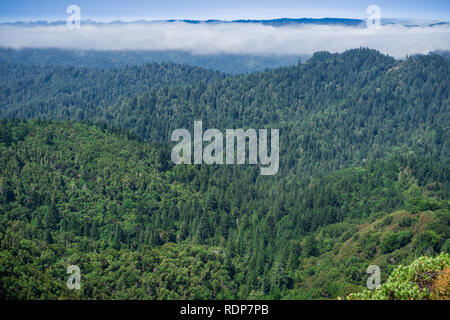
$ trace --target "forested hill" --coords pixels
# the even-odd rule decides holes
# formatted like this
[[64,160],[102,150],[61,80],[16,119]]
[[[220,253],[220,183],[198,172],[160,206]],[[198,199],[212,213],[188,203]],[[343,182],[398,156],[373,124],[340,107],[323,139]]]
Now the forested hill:
[[[383,282],[397,264],[411,262],[416,255],[450,252],[449,181],[450,167],[448,161],[435,162],[432,158],[401,155],[355,168],[337,171],[322,178],[295,177],[286,183],[256,180],[258,170],[224,166],[172,166],[167,148],[146,142],[119,131],[86,124],[35,120],[27,122],[1,120],[0,126],[0,297],[4,299],[50,299],[61,298],[84,299],[184,299],[335,298],[363,288],[367,265],[375,263],[382,268]],[[65,289],[66,267],[73,263],[82,269],[82,289],[76,292]]]
[[101,108],[106,109],[123,98],[141,94],[151,88],[160,88],[168,86],[180,86],[195,83],[201,83],[224,78],[224,74],[219,72],[190,66],[171,63],[158,64],[154,63],[141,66],[128,66],[117,69],[106,69],[88,68],[27,66],[5,63],[0,63],[0,110],[1,117],[11,117],[24,118],[37,117],[59,119],[69,119],[79,120],[93,118]]
[[152,63],[162,63],[169,62],[181,64],[186,64],[219,71],[231,74],[235,74],[252,72],[284,66],[296,65],[300,59],[303,61],[310,57],[310,55],[266,55],[244,54],[228,54],[224,53],[210,54],[193,54],[187,51],[175,50],[164,50],[160,51],[152,50],[76,50],[53,48],[28,48],[18,49],[4,48],[0,47],[0,62],[24,65],[55,66],[65,66],[93,68],[103,68],[107,69],[116,68],[120,68],[127,65],[133,65],[137,66]]
[[[449,156],[449,77],[450,61],[436,54],[412,57],[404,61],[397,61],[376,51],[367,49],[355,49],[339,54],[318,52],[307,62],[294,67],[287,67],[243,76],[225,77],[195,69],[200,77],[206,72],[211,80],[194,82],[189,68],[182,85],[177,81],[170,81],[180,67],[169,65],[164,68],[168,85],[159,84],[146,91],[133,81],[143,74],[141,68],[130,68],[107,72],[83,71],[93,75],[92,83],[56,77],[62,71],[56,68],[54,82],[52,71],[33,73],[33,81],[8,81],[21,74],[22,67],[3,73],[0,116],[4,117],[84,120],[103,122],[127,129],[146,139],[169,143],[170,132],[177,128],[192,128],[194,120],[203,120],[204,127],[221,129],[247,127],[257,128],[268,127],[281,129],[281,175],[291,172],[298,174],[327,172],[354,165],[361,165],[368,160],[381,158],[393,152],[410,152],[430,155],[440,160]],[[69,73],[79,74],[79,69],[69,69]],[[110,72],[116,76],[111,81]]]

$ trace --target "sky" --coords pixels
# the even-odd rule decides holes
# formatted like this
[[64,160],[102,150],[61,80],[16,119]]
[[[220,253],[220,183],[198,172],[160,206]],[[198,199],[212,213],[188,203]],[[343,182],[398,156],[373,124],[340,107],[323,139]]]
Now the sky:
[[82,19],[88,19],[97,21],[134,20],[196,19],[200,20],[213,19],[231,20],[236,19],[268,19],[285,17],[294,18],[308,17],[315,18],[331,17],[354,18],[366,18],[366,7],[373,4],[381,8],[382,17],[389,18],[407,18],[441,20],[450,21],[450,0],[398,0],[394,1],[378,0],[360,1],[338,0],[220,0],[165,0],[161,1],[147,0],[129,0],[125,1],[107,0],[0,0],[0,22],[29,21],[45,20],[50,21],[65,20],[67,16],[66,9],[69,5],[78,5],[81,9]]
[[[425,54],[435,50],[450,50],[450,24],[432,25],[421,20],[449,21],[450,1],[425,0],[389,1],[367,1],[327,0],[319,1],[279,0],[275,1],[261,0],[192,0],[168,0],[160,1],[128,0],[124,1],[62,0],[0,0],[0,22],[31,21],[45,20],[50,21],[65,21],[70,15],[66,13],[68,5],[78,5],[81,10],[81,20],[105,21],[124,20],[129,21],[142,20],[193,19],[199,20],[218,19],[224,20],[247,19],[299,18],[306,17],[316,18],[331,17],[367,19],[367,6],[374,4],[381,8],[381,18],[412,19],[407,22],[398,21],[394,24],[386,24],[375,30],[363,25],[358,27],[325,25],[290,25],[279,27],[257,24],[228,23],[224,24],[190,24],[182,22],[160,22],[148,24],[96,24],[82,23],[80,28],[74,29],[65,24],[53,25],[16,25],[0,24],[0,47],[20,48],[31,47],[50,47],[70,49],[121,50],[127,49],[148,50],[182,50],[197,54],[232,53],[241,54],[284,55],[309,55],[317,51],[343,52],[348,49],[362,47],[373,48],[397,58],[419,53]],[[405,26],[417,24],[414,28]]]

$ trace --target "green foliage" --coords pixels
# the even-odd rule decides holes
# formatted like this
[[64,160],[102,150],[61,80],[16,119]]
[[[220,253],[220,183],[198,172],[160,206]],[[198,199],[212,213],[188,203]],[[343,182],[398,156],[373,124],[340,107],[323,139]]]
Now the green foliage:
[[[305,63],[247,75],[225,77],[224,75],[196,68],[172,64],[150,65],[109,70],[52,67],[42,68],[2,64],[0,76],[0,117],[10,117],[103,122],[126,129],[146,139],[170,144],[171,131],[180,128],[192,128],[194,120],[202,120],[205,127],[223,130],[230,128],[281,128],[280,143],[283,147],[280,175],[290,173],[303,176],[333,171],[347,167],[364,165],[369,161],[395,154],[413,153],[431,156],[435,159],[449,159],[448,130],[449,116],[444,107],[449,105],[448,87],[444,85],[450,65],[450,61],[437,55],[417,56],[401,62],[370,49],[355,49],[339,54],[317,53]],[[421,184],[421,176],[428,174],[424,166],[416,177]]]
[[399,222],[399,227],[405,228],[406,227],[411,227],[413,225],[414,221],[415,220],[410,217],[406,217],[404,218],[400,221]]
[[[30,122],[3,121],[2,126],[10,132],[10,143],[0,145],[0,162],[3,169],[0,176],[1,216],[0,240],[5,257],[2,264],[5,271],[2,277],[12,286],[20,276],[12,268],[28,275],[19,289],[3,289],[3,296],[9,298],[73,297],[62,291],[53,291],[47,282],[42,290],[26,291],[36,272],[28,269],[30,261],[39,268],[57,263],[60,267],[59,274],[48,274],[40,285],[48,281],[64,292],[64,286],[54,284],[65,276],[63,268],[73,256],[78,264],[86,256],[102,260],[105,254],[116,251],[132,259],[124,265],[133,264],[134,259],[143,259],[150,247],[156,253],[169,246],[182,252],[196,243],[202,245],[198,255],[203,265],[210,250],[224,252],[214,274],[218,277],[202,282],[201,295],[192,288],[185,287],[182,292],[167,284],[165,291],[158,292],[137,290],[148,269],[130,270],[126,276],[113,272],[107,275],[120,289],[94,289],[96,281],[105,281],[106,275],[89,267],[82,272],[92,283],[84,298],[200,298],[215,297],[244,298],[255,297],[280,298],[294,295],[297,287],[306,285],[305,278],[314,278],[314,291],[305,289],[303,297],[334,297],[363,281],[365,266],[382,253],[404,248],[411,239],[415,250],[425,250],[431,245],[437,253],[444,245],[449,230],[443,228],[449,212],[433,211],[437,219],[422,232],[403,230],[386,234],[381,241],[377,235],[359,234],[358,226],[371,217],[357,213],[363,208],[373,208],[395,190],[407,199],[411,185],[397,182],[396,178],[405,164],[393,160],[374,163],[364,168],[346,169],[314,180],[301,188],[288,188],[280,183],[276,194],[262,182],[253,185],[245,182],[255,175],[251,170],[238,169],[239,175],[227,168],[171,166],[165,147],[139,140],[119,131],[100,126],[72,123],[59,123],[38,120]],[[329,260],[327,256],[343,249],[349,243],[355,243],[355,251],[348,258]],[[390,228],[397,219],[388,215],[372,222],[374,226],[383,221],[384,228]],[[182,266],[176,264],[161,270],[161,275],[171,272],[179,273]],[[428,189],[419,187],[413,195],[425,197]],[[209,280],[223,283],[212,291]],[[310,259],[324,262],[307,267]],[[280,192],[286,197],[282,203],[276,198]],[[18,257],[11,265],[7,254]],[[184,260],[188,269],[195,261]],[[199,185],[197,181],[210,181],[208,185]],[[356,181],[371,188],[360,188]],[[46,142],[52,135],[52,145]]]
[[[436,55],[414,57],[400,62],[372,50],[358,49],[339,54],[317,53],[306,64],[240,76],[229,76],[192,67],[169,64],[126,67],[116,70],[0,65],[0,116],[10,118],[43,118],[55,120],[89,120],[83,123],[44,121],[0,120],[0,297],[5,298],[165,299],[332,298],[353,292],[364,286],[367,266],[375,263],[390,273],[398,263],[409,263],[417,255],[433,255],[448,250],[450,174],[448,127],[448,87],[445,82],[450,62]],[[193,120],[204,120],[204,127],[227,128],[281,128],[281,169],[275,177],[260,176],[258,166],[173,165],[170,160],[170,131],[176,128],[192,128]],[[65,287],[65,269],[68,264],[80,264],[85,281],[82,294],[71,293]]]
[[408,244],[411,240],[412,236],[410,231],[409,230],[405,230],[397,233],[391,232],[386,235],[381,241],[381,249],[383,253],[389,253],[394,251]]
[[442,253],[435,257],[420,257],[409,265],[400,265],[393,271],[386,282],[381,285],[381,287],[375,290],[367,290],[362,292],[350,294],[346,299],[355,300],[420,300],[432,298],[432,288],[433,282],[444,269],[450,267],[450,255]]

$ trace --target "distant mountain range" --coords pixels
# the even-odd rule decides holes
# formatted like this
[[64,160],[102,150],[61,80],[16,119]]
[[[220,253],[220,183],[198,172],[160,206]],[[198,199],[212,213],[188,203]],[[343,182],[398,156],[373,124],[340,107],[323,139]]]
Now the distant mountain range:
[[[139,24],[162,23],[173,23],[180,22],[192,24],[213,24],[236,23],[251,23],[267,25],[277,27],[297,25],[307,24],[320,25],[335,25],[357,27],[362,27],[366,25],[366,20],[360,19],[338,18],[277,18],[279,19],[259,20],[250,19],[228,20],[218,20],[214,19],[206,20],[177,19],[161,20],[145,20],[127,21],[117,20],[109,22],[105,22],[89,20],[82,20],[82,24],[98,25],[111,24]],[[450,23],[445,21],[429,20],[405,19],[386,18],[381,20],[381,25],[398,24],[409,27],[427,26],[432,27],[450,24]],[[27,26],[49,26],[62,25],[66,24],[66,21],[51,21],[41,20],[39,21],[32,21],[26,22],[22,21],[12,22],[0,22],[0,25]]]

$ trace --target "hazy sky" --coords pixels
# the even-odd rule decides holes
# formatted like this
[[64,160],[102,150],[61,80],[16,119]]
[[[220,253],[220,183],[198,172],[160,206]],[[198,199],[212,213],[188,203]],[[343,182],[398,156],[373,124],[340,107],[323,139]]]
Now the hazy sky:
[[[0,25],[0,46],[16,48],[33,47],[53,47],[77,49],[118,50],[124,49],[183,50],[198,53],[298,54],[309,54],[322,50],[341,52],[350,48],[365,47],[374,48],[398,58],[417,53],[425,53],[439,49],[450,50],[450,25],[440,25],[432,27],[425,23],[419,23],[417,27],[407,27],[400,23],[393,25],[384,25],[378,30],[360,27],[305,25],[296,25],[277,28],[260,24],[207,24],[167,23],[161,22],[150,24],[133,24],[125,25],[113,24],[97,25],[83,24],[80,29],[71,30],[64,24],[53,26],[24,26]],[[0,21],[67,20],[66,8],[71,4],[77,4],[81,9],[81,20],[109,21],[119,19],[123,20],[208,19],[266,19],[282,17],[334,17],[367,18],[366,9],[373,1],[305,1],[283,0],[274,1],[258,0],[187,1],[183,0],[148,1],[141,0],[107,1],[78,0],[77,2],[60,0],[56,1],[44,0],[0,0]],[[434,0],[410,1],[379,1],[375,4],[381,8],[381,18],[404,18],[449,21],[448,17],[450,1],[438,1]]]
[[150,20],[171,19],[265,19],[285,17],[311,17],[315,18],[330,17],[366,18],[366,7],[372,4],[378,5],[381,9],[382,17],[391,18],[408,18],[450,20],[450,0],[398,0],[394,1],[378,0],[360,1],[338,0],[245,0],[165,0],[161,1],[145,0],[130,0],[124,1],[102,0],[0,0],[0,22],[10,21],[65,20],[67,16],[66,9],[69,5],[74,4],[80,6],[83,19],[108,21],[118,19],[127,20],[146,19]]

